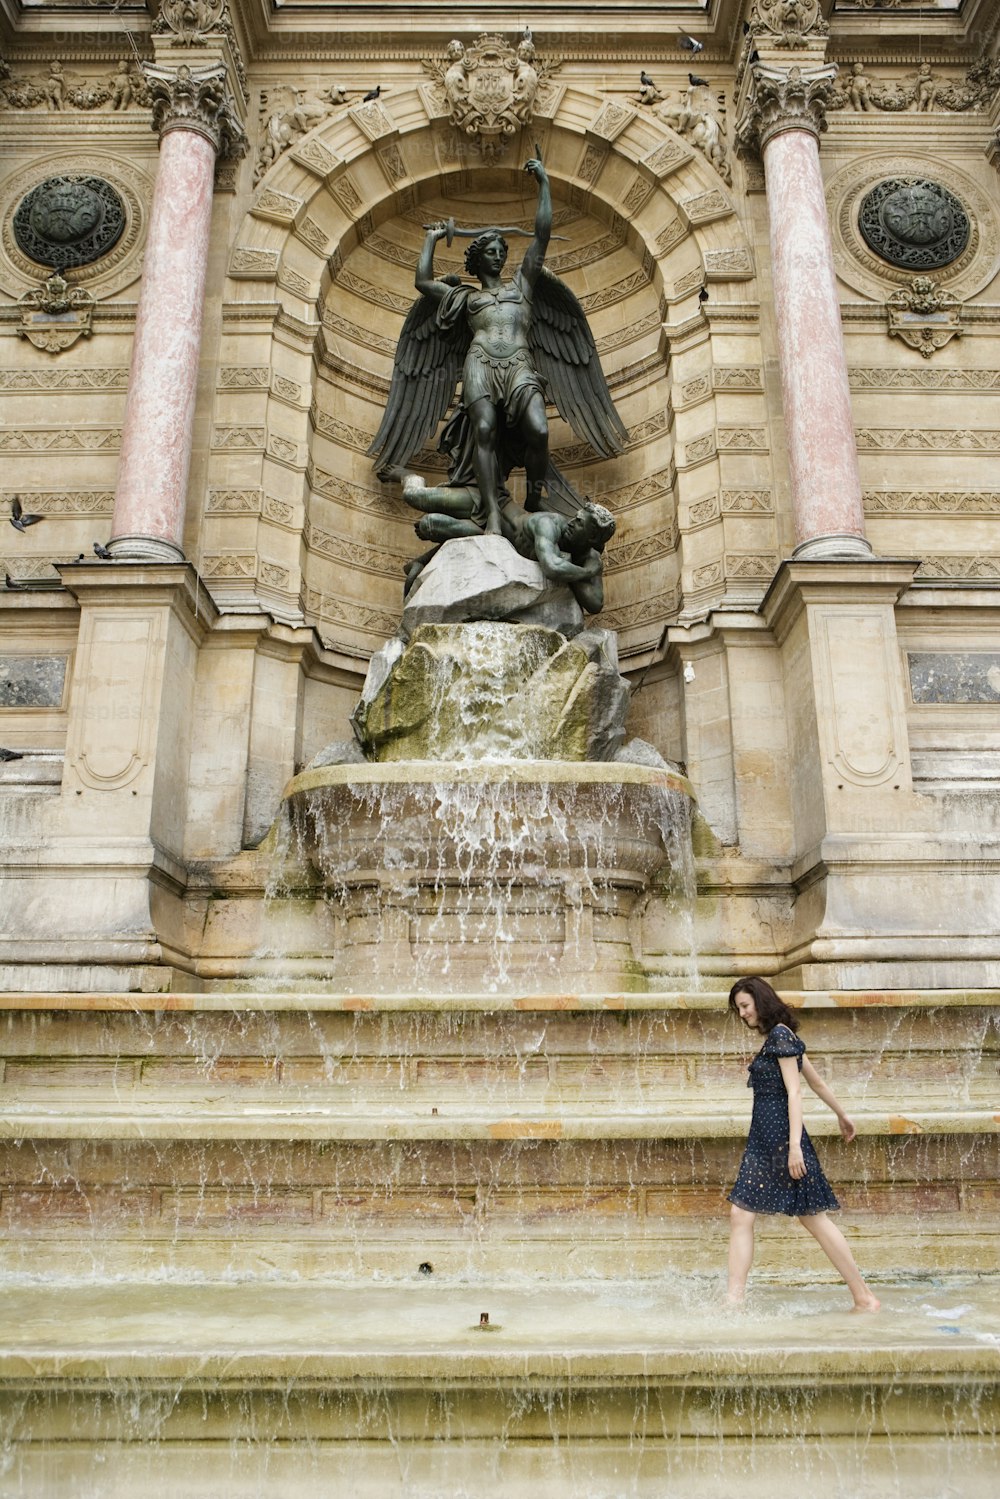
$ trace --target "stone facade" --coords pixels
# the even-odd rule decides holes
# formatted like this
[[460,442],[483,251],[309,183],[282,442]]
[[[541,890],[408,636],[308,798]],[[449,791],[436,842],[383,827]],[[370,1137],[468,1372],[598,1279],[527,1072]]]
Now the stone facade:
[[[706,972],[733,972],[745,960],[810,986],[995,979],[996,728],[988,686],[974,702],[914,692],[910,655],[998,650],[992,596],[1000,571],[996,317],[1000,232],[996,195],[997,69],[956,17],[939,61],[904,57],[907,29],[853,10],[789,30],[773,6],[754,11],[745,37],[730,7],[715,22],[699,69],[711,82],[689,87],[680,50],[642,28],[608,37],[558,24],[535,38],[530,121],[554,185],[558,234],[549,260],[583,300],[630,441],[619,459],[595,461],[555,419],[555,455],[574,483],[617,514],[602,624],[618,631],[622,664],[636,686],[630,727],[687,768],[717,848],[705,869],[699,945]],[[519,145],[484,144],[455,126],[444,81],[447,25],[387,46],[351,18],[336,31],[320,5],[311,31],[264,30],[241,6],[180,7],[172,20],[110,19],[69,48],[42,26],[7,34],[0,91],[2,348],[4,499],[44,518],[3,545],[2,650],[34,661],[49,651],[69,666],[60,702],[5,701],[0,742],[25,756],[2,771],[22,829],[8,849],[12,878],[29,878],[20,849],[40,844],[55,878],[71,846],[99,826],[129,841],[135,947],[119,944],[121,884],[94,849],[86,943],[76,949],[65,928],[0,933],[0,973],[13,989],[50,970],[130,987],[139,950],[146,983],[192,984],[214,957],[191,933],[192,900],[271,825],[283,784],[327,741],[342,735],[370,656],[399,626],[401,568],[418,550],[398,491],[377,481],[365,452],[380,417],[423,224],[443,216],[530,223]],[[109,183],[126,220],[113,244],[65,272],[93,300],[86,335],[53,351],[28,338],[19,305],[46,281],[14,220],[30,192],[56,176]],[[879,254],[858,229],[860,208],[877,188],[912,255]],[[712,896],[720,866],[733,893],[768,876],[768,920],[745,924],[746,901]],[[914,269],[943,224],[950,261],[930,271],[932,303],[912,299]],[[942,892],[976,887],[976,921],[941,927]],[[27,796],[34,752],[65,755],[61,783]],[[821,199],[804,192],[804,169],[827,199],[828,248],[801,250]],[[639,87],[625,53],[641,42],[660,87]],[[822,308],[805,254],[832,256]],[[52,253],[83,243],[70,205]],[[92,554],[110,539],[112,556],[154,567],[120,571]],[[963,857],[971,821],[982,841],[975,872]],[[831,361],[844,369],[836,399],[825,383]],[[944,217],[965,214],[953,246]]]
[[[877,1274],[993,1270],[998,1223],[995,989],[1000,988],[1000,62],[998,0],[932,10],[908,0],[734,0],[677,13],[705,46],[692,57],[657,8],[549,7],[530,36],[491,0],[465,32],[442,7],[326,5],[207,0],[69,8],[45,1],[0,9],[0,1004],[6,1018],[0,1228],[16,1275],[92,1276],[275,1277],[276,1320],[294,1328],[298,1280],[442,1273],[633,1278],[715,1266],[722,1196],[746,1123],[727,1092],[742,1061],[722,1013],[733,976],[764,972],[801,1003],[838,1088],[861,1097],[858,1153],[831,1149],[832,1172],[852,1192],[850,1236]],[[627,731],[684,771],[698,801],[688,882],[632,878],[643,838],[624,830],[620,888],[594,899],[568,854],[561,904],[518,885],[526,941],[514,985],[488,991],[461,902],[411,915],[364,865],[345,903],[289,872],[282,794],[326,746],[345,741],[371,658],[401,627],[403,568],[423,550],[397,487],[377,481],[370,460],[426,223],[532,224],[535,190],[521,168],[538,145],[552,183],[556,224],[548,262],[583,302],[628,440],[621,456],[598,460],[550,410],[553,454],[573,484],[615,513],[601,616],[632,690]],[[32,1308],[6,1317],[30,1352],[6,1364],[25,1447],[11,1492],[83,1493],[88,1443],[134,1419],[105,1492],[129,1494],[166,1452],[186,1494],[203,1460],[213,1496],[271,1490],[265,1441],[237,1473],[238,1436],[281,1428],[290,1494],[335,1492],[309,1463],[361,1442],[350,1391],[370,1379],[385,1396],[363,1461],[379,1494],[484,1492],[477,1460],[500,1430],[513,1492],[588,1493],[570,1448],[557,1473],[552,1435],[591,1438],[601,1493],[634,1457],[636,1411],[659,1405],[661,1470],[630,1468],[630,1495],[654,1495],[696,1455],[706,1492],[772,1493],[769,1413],[801,1388],[800,1430],[856,1431],[856,1410],[879,1410],[873,1488],[839,1448],[793,1447],[788,1471],[833,1491],[941,1499],[920,1483],[948,1459],[968,1495],[995,1491],[996,1331],[853,1348],[788,1318],[774,1348],[693,1327],[688,1347],[593,1354],[586,1336],[571,1358],[499,1342],[382,1358],[413,1303],[391,1302],[372,1344],[301,1362],[313,1325],[275,1351],[204,1356],[196,1296],[151,1355],[38,1354]],[[465,1450],[445,1479],[422,1443],[448,1402]],[[811,1260],[772,1237],[761,1260],[774,1281],[807,1277]],[[385,1472],[397,1439],[421,1451],[421,1489]],[[469,105],[477,71],[493,79],[490,108]],[[80,1416],[91,1376],[110,1417]],[[431,444],[418,463],[430,485],[446,471]],[[90,1327],[86,1283],[66,1325]],[[153,1392],[137,1418],[127,1408],[133,1388]],[[437,262],[461,271],[458,241]]]

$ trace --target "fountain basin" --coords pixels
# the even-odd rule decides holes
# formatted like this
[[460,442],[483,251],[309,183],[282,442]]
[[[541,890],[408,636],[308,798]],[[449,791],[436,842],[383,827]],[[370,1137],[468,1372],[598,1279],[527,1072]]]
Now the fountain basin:
[[627,988],[636,975],[642,947],[637,918],[655,888],[667,895],[689,869],[691,788],[683,776],[669,770],[628,763],[505,760],[466,762],[419,761],[328,766],[305,771],[290,782],[283,795],[286,814],[285,870],[270,898],[321,891],[335,915],[331,978],[364,973],[375,990],[411,985],[471,984],[502,988],[509,981],[534,990],[584,974]]

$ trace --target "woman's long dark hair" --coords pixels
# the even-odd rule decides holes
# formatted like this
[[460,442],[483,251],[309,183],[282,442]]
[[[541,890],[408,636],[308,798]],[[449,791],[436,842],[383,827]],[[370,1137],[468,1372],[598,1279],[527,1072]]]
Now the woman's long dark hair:
[[758,1031],[767,1035],[777,1024],[783,1024],[796,1033],[798,1029],[798,1018],[790,1008],[780,999],[771,985],[764,978],[749,977],[738,980],[733,986],[729,995],[729,1008],[738,1014],[736,1003],[736,996],[742,992],[748,993],[754,1000],[758,1018]]

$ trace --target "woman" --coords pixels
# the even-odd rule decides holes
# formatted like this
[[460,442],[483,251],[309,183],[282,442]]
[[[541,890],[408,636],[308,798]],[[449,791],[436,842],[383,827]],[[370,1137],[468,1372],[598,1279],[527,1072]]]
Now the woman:
[[735,1306],[742,1302],[754,1252],[754,1222],[758,1212],[798,1217],[843,1277],[853,1297],[855,1312],[878,1312],[880,1304],[861,1277],[848,1244],[838,1227],[826,1215],[840,1206],[825,1177],[802,1120],[800,1072],[815,1094],[835,1112],[842,1136],[849,1142],[855,1137],[855,1127],[804,1055],[805,1046],[796,1034],[798,1020],[764,979],[752,977],[739,980],[730,991],[729,1006],[747,1027],[764,1035],[764,1044],[749,1065],[748,1085],[755,1091],[750,1133],[735,1185],[727,1198],[732,1203],[727,1301]]

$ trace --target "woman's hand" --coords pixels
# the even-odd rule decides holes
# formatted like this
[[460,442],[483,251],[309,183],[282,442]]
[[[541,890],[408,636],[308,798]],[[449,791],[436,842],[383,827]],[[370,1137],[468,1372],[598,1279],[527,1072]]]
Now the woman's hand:
[[790,1146],[788,1153],[788,1173],[795,1180],[803,1179],[807,1173],[801,1146]]
[[852,1120],[847,1115],[838,1115],[838,1123],[840,1132],[845,1141],[849,1143],[856,1137],[856,1128]]

